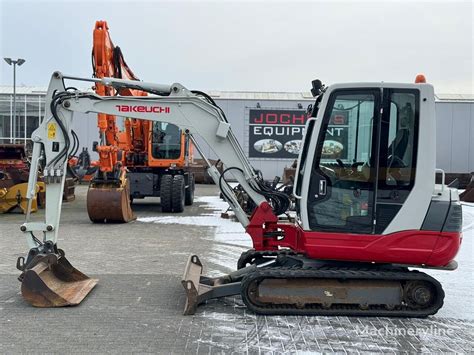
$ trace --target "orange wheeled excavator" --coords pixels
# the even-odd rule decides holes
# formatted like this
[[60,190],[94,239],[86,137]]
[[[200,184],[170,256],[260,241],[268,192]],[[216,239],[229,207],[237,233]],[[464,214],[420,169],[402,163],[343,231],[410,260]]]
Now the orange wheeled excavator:
[[[99,154],[99,168],[95,177],[91,180],[87,196],[87,209],[89,217],[93,222],[127,222],[135,218],[130,204],[133,200],[151,196],[160,197],[162,212],[182,212],[185,205],[192,205],[194,197],[194,177],[187,167],[192,158],[192,146],[187,135],[179,128],[173,124],[128,118],[123,119],[123,129],[119,129],[120,125],[116,115],[98,113],[98,126],[100,134],[100,142],[94,142],[94,150]],[[113,45],[106,21],[97,21],[94,30],[92,56],[93,76],[97,78],[111,77],[136,81],[139,80],[125,62],[120,47]],[[96,93],[101,96],[146,96],[149,94],[134,87],[112,88],[97,82],[94,87]],[[130,112],[126,106],[117,112],[124,117]]]

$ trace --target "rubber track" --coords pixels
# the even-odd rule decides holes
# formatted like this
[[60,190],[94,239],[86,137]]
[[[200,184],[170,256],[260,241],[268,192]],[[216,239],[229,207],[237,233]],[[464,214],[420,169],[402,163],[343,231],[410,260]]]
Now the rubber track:
[[[400,317],[424,317],[435,314],[443,305],[444,296],[444,292],[439,282],[430,276],[417,270],[411,271],[388,271],[352,268],[337,268],[333,267],[311,268],[262,268],[244,277],[241,286],[241,294],[244,302],[250,310],[258,314],[271,315],[307,315],[350,316],[377,316]],[[435,289],[437,298],[430,307],[423,309],[417,309],[407,306],[399,306],[392,310],[389,310],[382,306],[371,306],[365,310],[361,309],[356,305],[337,304],[327,309],[322,308],[319,304],[307,305],[303,308],[298,308],[294,305],[290,304],[286,305],[274,304],[263,306],[253,303],[248,294],[248,287],[255,281],[261,282],[262,280],[269,278],[281,278],[285,279],[304,278],[318,278],[342,280],[354,279],[373,280],[387,280],[391,281],[398,280],[402,282],[409,281],[424,281],[430,283]]]

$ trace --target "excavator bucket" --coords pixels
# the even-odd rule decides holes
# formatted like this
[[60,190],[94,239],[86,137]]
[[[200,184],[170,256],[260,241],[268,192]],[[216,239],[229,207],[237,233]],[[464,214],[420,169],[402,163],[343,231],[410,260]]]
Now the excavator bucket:
[[40,258],[34,266],[24,271],[20,278],[22,282],[21,291],[23,298],[33,306],[46,308],[53,307],[74,306],[79,304],[91,291],[99,280],[90,278],[73,267],[65,257],[51,254]]
[[88,190],[87,197],[87,209],[89,217],[93,223],[106,223],[110,222],[115,223],[125,223],[137,219],[131,208],[130,201],[129,183],[128,180],[119,187],[109,184],[103,184],[91,183]]

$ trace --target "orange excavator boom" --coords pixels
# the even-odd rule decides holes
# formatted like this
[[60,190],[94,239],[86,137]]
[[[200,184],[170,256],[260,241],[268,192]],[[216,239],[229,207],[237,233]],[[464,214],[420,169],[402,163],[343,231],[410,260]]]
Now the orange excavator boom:
[[[194,185],[194,175],[187,170],[188,159],[192,159],[192,146],[187,136],[177,126],[130,118],[126,117],[120,130],[116,115],[98,113],[98,125],[101,141],[94,145],[99,157],[99,167],[96,177],[91,180],[87,200],[88,213],[91,220],[95,222],[127,222],[134,218],[130,205],[131,198],[143,198],[147,196],[159,196],[163,199],[161,192],[161,185],[165,186],[166,194],[172,194],[165,182],[177,175],[181,176],[178,180],[184,178],[187,194],[186,204],[192,204]],[[125,62],[120,46],[115,46],[110,36],[107,21],[97,21],[93,33],[92,64],[94,77],[100,79],[105,77],[138,81],[137,77]],[[129,87],[115,88],[96,82],[94,89],[99,96],[148,96],[146,92]],[[172,210],[180,213],[184,207],[180,205]],[[170,204],[162,204],[164,212],[168,210],[164,205]],[[105,210],[104,205],[108,206]]]

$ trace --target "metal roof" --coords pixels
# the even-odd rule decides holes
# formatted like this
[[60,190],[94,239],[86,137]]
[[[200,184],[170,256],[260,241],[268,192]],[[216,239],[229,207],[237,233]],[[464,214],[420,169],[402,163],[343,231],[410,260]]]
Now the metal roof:
[[[212,97],[216,99],[254,100],[304,100],[313,99],[312,95],[308,92],[267,92],[245,91],[227,91],[211,90],[206,92]],[[18,95],[45,95],[47,91],[47,87],[41,87],[17,86],[16,91]],[[13,94],[13,86],[0,86],[0,94]],[[80,88],[80,90],[91,91],[91,88]]]
[[[26,86],[17,86],[16,89],[16,93],[20,95],[45,95],[47,91],[47,87]],[[13,86],[0,86],[0,94],[13,94]]]
[[[35,86],[17,86],[16,89],[16,94],[19,95],[37,95],[44,96],[47,92],[47,87]],[[9,86],[3,85],[1,86],[0,87],[0,95],[6,95],[13,94],[13,86]],[[92,89],[90,88],[78,88],[82,91],[92,91]]]
[[[273,100],[277,101],[288,100],[294,101],[303,100],[312,100],[313,98],[309,92],[268,92],[246,91],[227,91],[211,90],[207,92],[213,99],[232,100]],[[438,94],[435,94],[435,98],[439,101],[472,102],[474,102],[474,94],[455,94],[442,93]],[[45,95],[47,91],[47,87],[33,86],[17,86],[16,91],[18,95]],[[0,95],[8,95],[13,93],[13,87],[4,85],[0,87]],[[80,90],[87,91],[91,91],[91,87],[87,88],[80,88]]]

